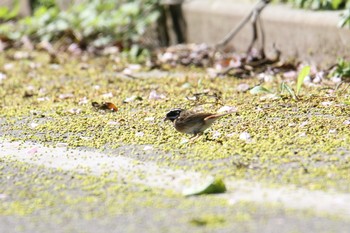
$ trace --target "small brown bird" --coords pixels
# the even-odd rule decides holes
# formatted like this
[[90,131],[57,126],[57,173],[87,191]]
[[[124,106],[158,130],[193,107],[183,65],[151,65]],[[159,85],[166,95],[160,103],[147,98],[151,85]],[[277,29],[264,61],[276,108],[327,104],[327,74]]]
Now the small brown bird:
[[231,113],[231,112],[220,114],[205,113],[201,112],[199,113],[191,111],[188,111],[178,108],[169,111],[164,119],[164,121],[168,120],[172,121],[176,130],[182,133],[193,134],[196,138],[199,136],[217,120],[221,117]]

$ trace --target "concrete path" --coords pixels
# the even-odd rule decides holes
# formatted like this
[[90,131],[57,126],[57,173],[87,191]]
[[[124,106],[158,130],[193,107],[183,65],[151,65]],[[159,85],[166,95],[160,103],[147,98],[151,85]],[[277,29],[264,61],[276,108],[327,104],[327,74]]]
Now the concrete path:
[[[42,165],[46,167],[67,170],[72,170],[84,173],[92,174],[98,176],[111,172],[116,173],[118,178],[134,183],[177,192],[181,192],[185,189],[195,186],[205,185],[214,178],[210,176],[205,176],[197,172],[193,172],[160,167],[153,163],[149,162],[143,162],[115,154],[110,155],[95,151],[85,151],[77,149],[68,149],[65,144],[61,144],[56,147],[48,147],[37,143],[27,142],[10,142],[0,137],[0,158],[5,161],[18,161],[36,165]],[[242,201],[246,201],[256,203],[269,203],[273,204],[277,203],[287,208],[299,210],[311,210],[317,213],[324,213],[347,219],[350,219],[350,194],[334,193],[319,191],[312,191],[291,187],[270,188],[263,185],[242,180],[225,180],[228,191],[224,194],[217,195],[215,197],[227,199],[232,204]]]

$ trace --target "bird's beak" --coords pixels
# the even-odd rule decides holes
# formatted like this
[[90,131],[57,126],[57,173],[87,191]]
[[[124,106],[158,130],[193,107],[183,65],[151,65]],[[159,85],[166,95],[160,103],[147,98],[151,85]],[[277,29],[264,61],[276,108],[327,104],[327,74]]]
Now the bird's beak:
[[171,120],[169,118],[165,117],[163,120],[163,122],[168,121],[166,120]]

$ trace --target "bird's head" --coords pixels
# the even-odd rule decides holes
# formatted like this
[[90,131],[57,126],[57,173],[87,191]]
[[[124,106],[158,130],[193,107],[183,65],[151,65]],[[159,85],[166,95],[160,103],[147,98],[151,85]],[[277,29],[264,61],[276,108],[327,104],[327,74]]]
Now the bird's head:
[[164,117],[164,121],[168,120],[172,121],[172,122],[178,118],[182,111],[184,111],[183,109],[177,108],[175,109],[170,110],[168,113],[167,112],[165,119]]

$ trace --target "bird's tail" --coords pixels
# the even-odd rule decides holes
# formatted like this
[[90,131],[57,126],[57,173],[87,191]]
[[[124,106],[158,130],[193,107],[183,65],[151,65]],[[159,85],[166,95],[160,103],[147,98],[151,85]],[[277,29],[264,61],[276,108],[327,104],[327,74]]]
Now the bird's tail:
[[211,120],[217,119],[224,116],[234,113],[236,111],[231,111],[221,114],[214,114],[209,116],[204,119],[205,121],[208,120],[213,119]]

